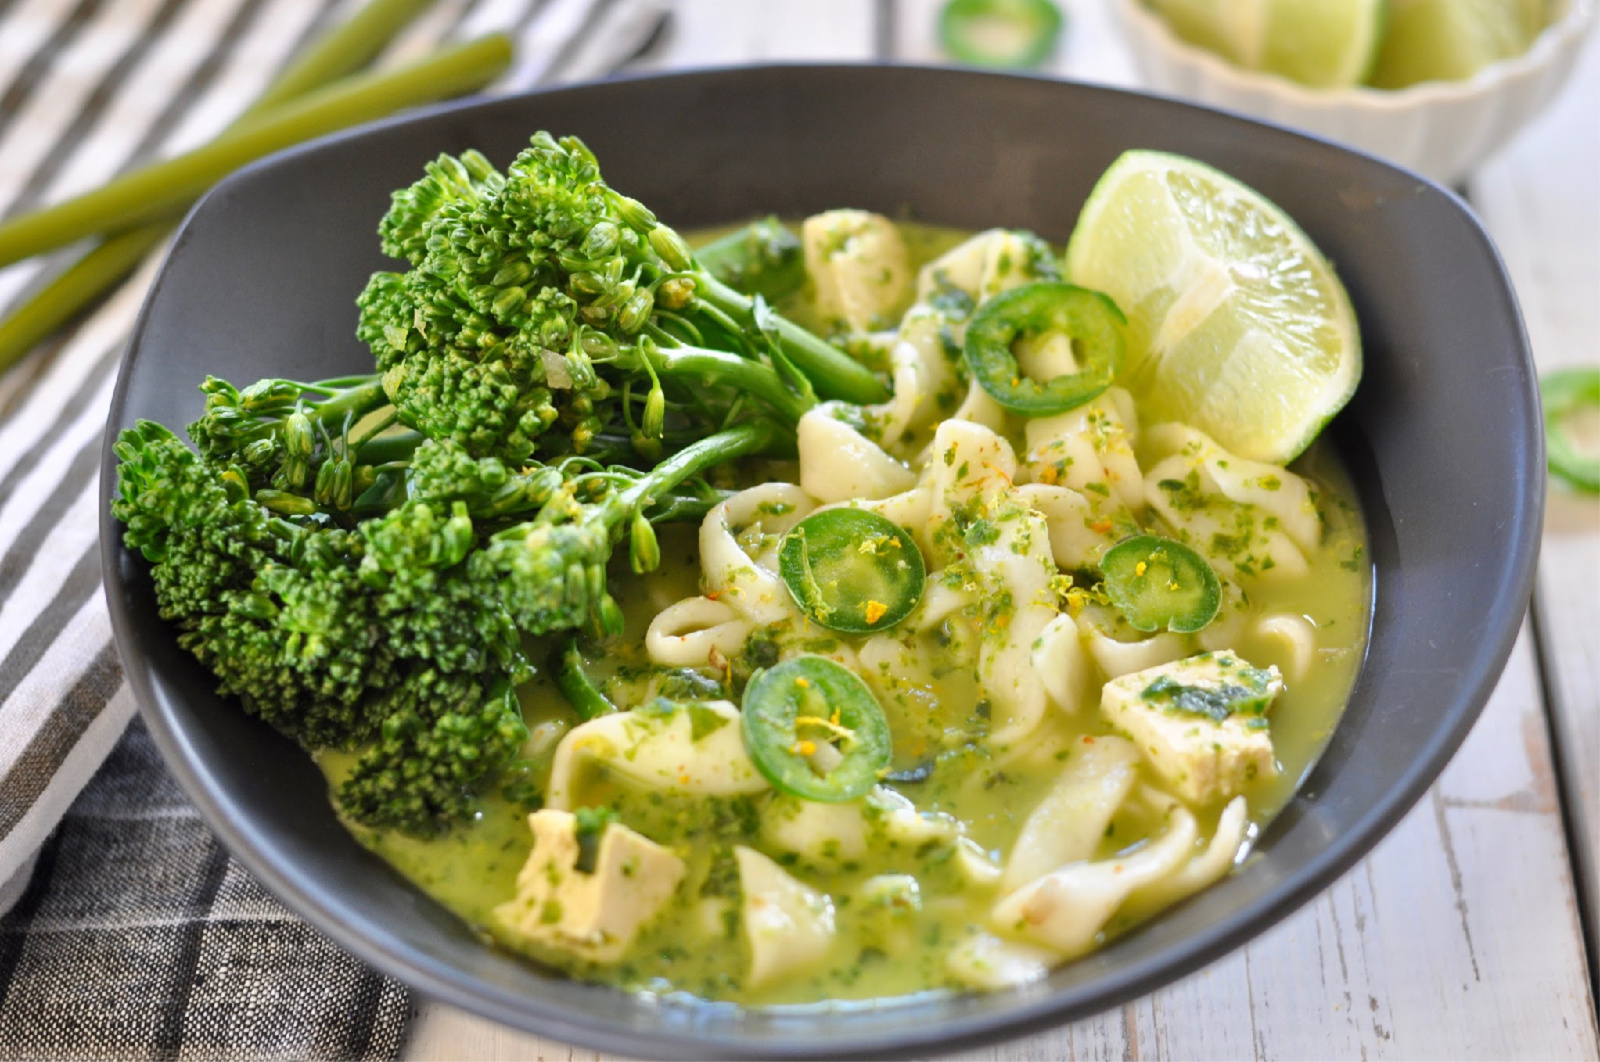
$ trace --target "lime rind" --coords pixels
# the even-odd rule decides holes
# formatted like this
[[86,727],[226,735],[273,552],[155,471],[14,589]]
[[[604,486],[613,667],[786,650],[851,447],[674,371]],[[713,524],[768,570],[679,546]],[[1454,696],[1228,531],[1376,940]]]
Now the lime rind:
[[1196,160],[1151,150],[1125,152],[1103,175],[1086,201],[1064,257],[1071,281],[1109,294],[1129,318],[1127,364],[1120,379],[1154,420],[1177,419],[1201,429],[1239,456],[1284,465],[1300,454],[1353,395],[1363,367],[1359,334],[1349,298],[1333,269],[1302,230],[1276,205],[1232,177]]

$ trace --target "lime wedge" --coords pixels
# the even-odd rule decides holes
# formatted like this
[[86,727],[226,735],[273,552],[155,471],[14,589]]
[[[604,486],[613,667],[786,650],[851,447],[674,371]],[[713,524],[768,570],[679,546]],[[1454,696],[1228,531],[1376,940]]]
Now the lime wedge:
[[1542,30],[1546,21],[1545,0],[1392,0],[1384,40],[1371,80],[1375,87],[1394,89],[1425,81],[1465,79],[1491,63],[1522,54]]
[[1239,66],[1253,68],[1259,52],[1259,21],[1257,5],[1218,0],[1152,0],[1151,6],[1177,36],[1195,46],[1215,53]]
[[1384,0],[1154,0],[1155,9],[1179,36],[1197,46],[1211,50],[1242,67],[1276,74],[1312,87],[1333,88],[1358,84],[1370,73],[1377,55],[1384,18]]
[[1139,150],[1125,152],[1103,175],[1087,199],[1066,251],[1066,271],[1071,282],[1109,294],[1128,318],[1127,360],[1119,380],[1140,401],[1142,421],[1178,420],[1197,427],[1240,456],[1283,464],[1300,454],[1353,394],[1361,373],[1360,340],[1353,309],[1329,263],[1290,218],[1260,194],[1207,165],[1176,155]]
[[1378,55],[1384,16],[1384,0],[1272,0],[1266,4],[1259,69],[1314,87],[1333,88],[1358,84],[1369,75]]

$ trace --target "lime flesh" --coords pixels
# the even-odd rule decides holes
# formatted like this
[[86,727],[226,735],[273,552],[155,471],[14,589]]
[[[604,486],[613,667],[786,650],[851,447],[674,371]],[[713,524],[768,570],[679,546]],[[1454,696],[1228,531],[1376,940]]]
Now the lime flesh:
[[1391,0],[1387,29],[1371,80],[1374,87],[1395,89],[1422,82],[1466,79],[1491,63],[1522,54],[1542,30],[1546,21],[1545,0]]
[[1276,74],[1312,87],[1335,88],[1358,84],[1370,73],[1377,55],[1384,18],[1384,0],[1155,0],[1154,7],[1180,37],[1195,45],[1216,52],[1240,67]]
[[1360,340],[1352,307],[1332,268],[1302,231],[1278,207],[1237,181],[1195,160],[1151,151],[1129,151],[1112,164],[1089,195],[1068,246],[1065,271],[1073,282],[1108,294],[1128,318],[1127,360],[1119,380],[1141,404],[1141,418],[1149,423],[1175,419],[1196,427],[1239,456],[1283,465],[1301,453],[1353,394],[1361,372]]

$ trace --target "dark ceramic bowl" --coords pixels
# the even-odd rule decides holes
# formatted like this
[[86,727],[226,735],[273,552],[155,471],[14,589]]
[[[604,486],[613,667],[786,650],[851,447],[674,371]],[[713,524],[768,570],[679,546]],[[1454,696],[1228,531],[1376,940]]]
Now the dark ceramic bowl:
[[[1294,217],[1335,263],[1360,314],[1366,379],[1333,433],[1360,486],[1378,581],[1370,652],[1347,711],[1320,763],[1241,872],[1026,991],[965,995],[829,1013],[780,1013],[668,1004],[562,978],[495,950],[350,838],[334,818],[321,775],[296,747],[214,695],[211,681],[158,618],[146,569],[120,545],[120,527],[102,516],[107,593],[125,669],[169,765],[226,844],[277,896],[353,953],[433,997],[555,1039],[638,1055],[684,1057],[862,1056],[951,1050],[1035,1031],[1142,995],[1226,953],[1288,914],[1357,862],[1418,799],[1462,740],[1495,685],[1525,610],[1542,516],[1542,438],[1532,365],[1513,294],[1491,241],[1459,200],[1427,180],[1324,142],[1177,102],[1055,81],[927,69],[774,67],[627,80],[439,109],[331,139],[263,161],[220,184],[191,214],[147,300],[113,400],[107,439],[139,417],[182,426],[202,410],[197,386],[209,371],[242,382],[266,375],[318,378],[371,369],[370,353],[354,338],[354,298],[370,272],[388,267],[373,232],[393,189],[409,184],[438,152],[477,147],[503,165],[537,128],[581,135],[603,160],[606,178],[681,229],[851,205],[961,228],[1026,227],[1062,243],[1095,179],[1123,149],[1155,148],[1199,157],[1259,189]],[[114,460],[107,449],[101,495],[111,497]]]

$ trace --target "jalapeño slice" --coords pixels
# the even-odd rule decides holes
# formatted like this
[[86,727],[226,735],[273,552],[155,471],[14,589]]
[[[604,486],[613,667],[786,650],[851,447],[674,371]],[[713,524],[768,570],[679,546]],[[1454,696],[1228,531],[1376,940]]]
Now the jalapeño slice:
[[950,0],[942,10],[939,24],[941,42],[948,55],[959,63],[999,68],[1022,69],[1039,65],[1051,54],[1060,35],[1063,19],[1060,9],[1050,0]]
[[1205,628],[1217,614],[1221,597],[1220,581],[1208,561],[1189,547],[1165,537],[1143,534],[1123,540],[1105,553],[1100,562],[1105,593],[1132,627],[1143,632],[1169,631],[1188,634]]
[[[1110,298],[1098,292],[1058,281],[1042,281],[1020,285],[987,299],[974,314],[964,340],[964,356],[967,367],[979,384],[998,404],[1012,412],[1031,417],[1055,415],[1080,406],[1101,394],[1114,380],[1124,361],[1124,316]],[[1042,383],[1023,376],[1012,347],[1019,338],[1061,333],[1069,337],[1080,372],[1060,375]]]
[[1553,371],[1541,378],[1540,385],[1547,445],[1547,458],[1550,471],[1576,489],[1600,493],[1600,456],[1584,449],[1574,437],[1569,419],[1582,412],[1600,410],[1600,367],[1581,367]]
[[807,516],[786,533],[779,547],[780,576],[800,609],[820,626],[846,633],[872,633],[893,627],[912,612],[922,596],[926,573],[922,555],[908,532],[887,518],[869,510],[843,507],[823,510]]
[[843,666],[825,657],[803,654],[756,673],[745,688],[741,708],[743,734],[746,748],[760,772],[779,791],[807,800],[829,803],[852,801],[866,794],[888,767],[892,753],[890,729],[885,714],[862,679]]

